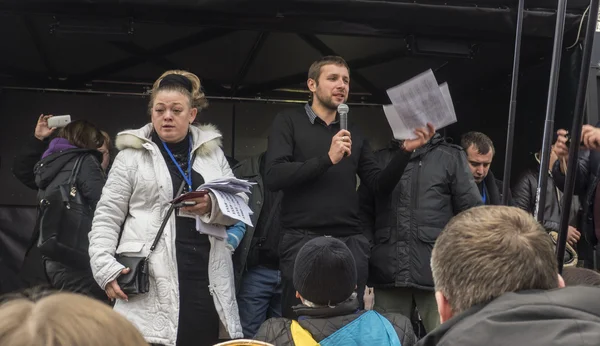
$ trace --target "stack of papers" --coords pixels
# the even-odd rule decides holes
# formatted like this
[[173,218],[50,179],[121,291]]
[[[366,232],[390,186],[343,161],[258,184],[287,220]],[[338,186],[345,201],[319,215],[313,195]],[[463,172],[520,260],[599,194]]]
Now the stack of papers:
[[[197,190],[207,190],[213,193],[221,211],[225,215],[236,220],[241,221],[250,226],[253,226],[250,217],[253,213],[239,193],[251,193],[251,188],[255,183],[231,177],[211,181],[199,186]],[[201,221],[200,217],[196,215],[196,229],[200,232],[224,240],[228,237],[224,226],[218,225],[207,224]]]
[[219,179],[208,182],[200,186],[197,190],[204,190],[213,189],[234,194],[239,193],[251,193],[251,187],[256,184],[256,183],[245,180],[239,179],[232,177],[227,177],[225,178]]
[[384,105],[383,109],[394,135],[394,138],[399,140],[412,139],[417,138],[413,131],[419,128],[425,128],[428,122],[432,123],[437,130],[456,122],[456,115],[447,83],[438,85],[432,70],[429,70],[407,81],[386,91],[392,102],[392,105]]

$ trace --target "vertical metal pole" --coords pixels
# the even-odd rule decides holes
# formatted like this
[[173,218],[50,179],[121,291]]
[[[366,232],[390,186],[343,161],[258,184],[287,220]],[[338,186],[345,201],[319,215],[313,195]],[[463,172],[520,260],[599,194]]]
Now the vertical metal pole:
[[[581,136],[587,88],[587,83],[590,67],[593,43],[595,32],[598,13],[599,0],[591,0],[583,47],[582,60],[577,92],[571,132],[572,140],[569,150],[569,155],[567,167],[566,179],[562,201],[561,212],[560,230],[556,248],[558,263],[558,272],[562,273],[568,230],[571,205],[574,189],[576,173],[578,163],[579,145]],[[545,171],[542,165],[541,170]]]
[[507,138],[505,154],[505,160],[503,177],[502,200],[502,205],[508,205],[509,201],[508,200],[510,185],[510,179],[512,164],[512,158],[514,139],[514,131],[517,102],[517,95],[519,71],[523,20],[524,4],[524,0],[519,0],[518,4],[515,41],[514,57],[513,64],[510,102],[508,119]]
[[556,23],[553,52],[551,66],[551,71],[549,83],[549,89],[546,109],[546,113],[540,167],[541,166],[536,194],[535,216],[538,222],[543,224],[544,220],[544,213],[546,197],[546,190],[548,177],[547,170],[549,166],[551,140],[553,136],[554,128],[555,110],[562,49],[567,0],[559,0],[558,2]]
[[235,160],[235,150],[236,140],[235,142],[236,134],[236,107],[234,102],[232,105],[232,130],[231,151],[231,158]]

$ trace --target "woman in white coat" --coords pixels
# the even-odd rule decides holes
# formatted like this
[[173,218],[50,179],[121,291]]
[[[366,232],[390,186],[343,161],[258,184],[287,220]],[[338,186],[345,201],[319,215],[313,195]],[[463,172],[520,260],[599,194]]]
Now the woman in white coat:
[[[114,309],[125,315],[140,331],[149,343],[163,345],[212,345],[218,342],[219,320],[232,338],[242,337],[235,292],[231,252],[225,241],[196,232],[195,215],[199,215],[204,223],[229,226],[238,222],[221,213],[213,194],[195,199],[196,205],[183,208],[173,213],[155,250],[149,258],[150,292],[129,298],[120,289],[116,279],[129,270],[115,260],[115,254],[130,256],[146,256],[172,200],[185,180],[185,191],[193,190],[205,182],[233,175],[221,148],[221,134],[212,126],[199,127],[192,125],[199,110],[207,105],[198,77],[186,71],[167,71],[154,84],[149,105],[152,123],[137,130],[124,131],[117,135],[116,146],[120,151],[115,160],[97,208],[89,236],[91,265],[95,279],[111,299],[117,299]],[[189,162],[195,152],[195,160]]]

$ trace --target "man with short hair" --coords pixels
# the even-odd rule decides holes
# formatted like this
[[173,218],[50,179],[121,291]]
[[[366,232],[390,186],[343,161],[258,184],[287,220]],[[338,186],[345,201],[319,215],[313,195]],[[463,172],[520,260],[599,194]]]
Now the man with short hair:
[[[471,131],[463,135],[461,139],[461,145],[467,155],[468,163],[485,205],[502,205],[502,181],[495,179],[493,173],[489,170],[495,153],[495,149],[492,140],[486,135],[480,132]],[[511,197],[509,194],[509,202]]]
[[502,206],[483,206],[467,210],[451,220],[438,238],[433,250],[431,264],[440,319],[443,324],[419,342],[421,346],[442,345],[485,346],[508,345],[569,345],[597,344],[600,339],[600,302],[597,298],[600,292],[597,288],[575,287],[557,290],[565,285],[557,270],[557,262],[552,241],[543,228],[530,214],[518,208]]
[[360,306],[367,279],[369,251],[369,244],[363,233],[358,213],[357,176],[377,194],[388,194],[399,181],[412,152],[428,142],[436,131],[430,123],[427,129],[415,130],[416,139],[403,141],[401,148],[385,169],[381,169],[366,139],[361,133],[360,129],[350,121],[347,130],[341,129],[337,109],[340,104],[345,103],[348,97],[350,82],[350,72],[347,64],[341,57],[326,56],[313,63],[309,70],[307,84],[312,96],[312,103],[308,103],[302,108],[289,109],[280,113],[273,122],[268,141],[265,184],[271,191],[284,191],[281,208],[282,238],[279,245],[280,265],[283,282],[283,309],[285,317],[295,317],[291,307],[299,302],[294,296],[292,278],[294,261],[299,250],[310,239],[325,235],[333,236],[345,242],[352,252],[356,261],[358,274],[357,283]]

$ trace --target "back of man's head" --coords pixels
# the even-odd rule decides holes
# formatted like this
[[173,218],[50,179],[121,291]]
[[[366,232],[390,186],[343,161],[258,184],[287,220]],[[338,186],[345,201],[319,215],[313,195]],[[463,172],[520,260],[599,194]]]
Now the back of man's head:
[[[443,321],[475,305],[488,302],[508,292],[536,289],[546,290],[558,287],[558,279],[557,264],[551,239],[531,215],[518,208],[501,206],[483,206],[470,209],[454,217],[446,226],[437,240],[433,250],[431,264],[440,314]],[[447,305],[445,313],[443,305]]]

